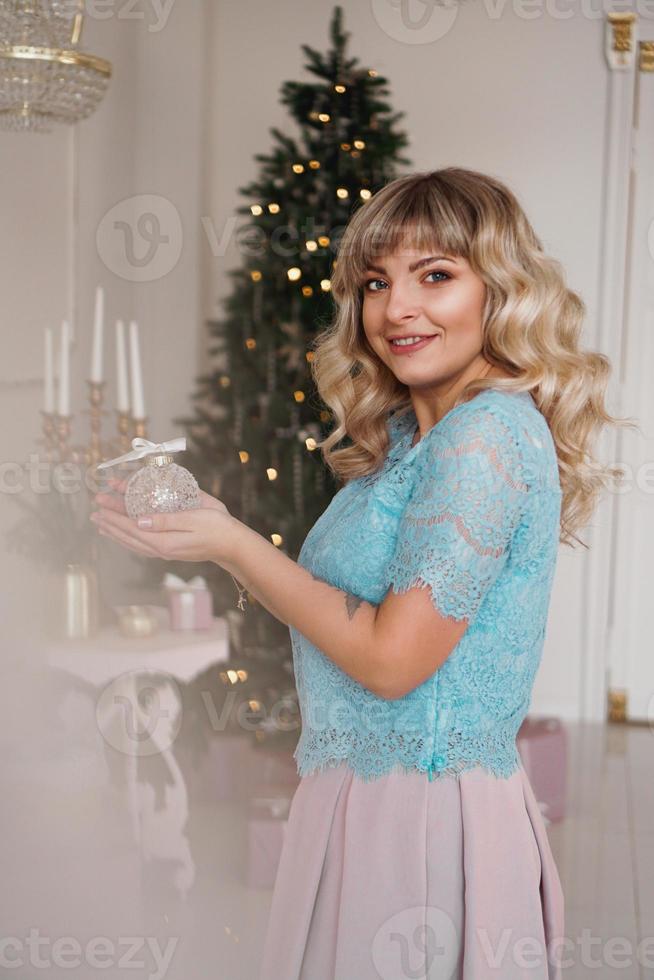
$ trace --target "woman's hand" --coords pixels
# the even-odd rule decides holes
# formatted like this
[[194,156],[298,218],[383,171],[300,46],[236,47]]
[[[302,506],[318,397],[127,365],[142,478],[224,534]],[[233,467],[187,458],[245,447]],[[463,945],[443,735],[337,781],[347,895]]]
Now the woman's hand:
[[111,494],[97,493],[94,500],[100,507],[90,518],[97,526],[100,534],[111,538],[131,551],[151,557],[194,562],[211,561],[221,564],[230,562],[236,552],[236,539],[239,522],[231,516],[222,502],[200,490],[200,508],[177,512],[146,515],[151,524],[148,528],[142,525],[143,517],[138,522],[127,515],[123,498],[128,480],[109,479],[109,484],[115,492]]

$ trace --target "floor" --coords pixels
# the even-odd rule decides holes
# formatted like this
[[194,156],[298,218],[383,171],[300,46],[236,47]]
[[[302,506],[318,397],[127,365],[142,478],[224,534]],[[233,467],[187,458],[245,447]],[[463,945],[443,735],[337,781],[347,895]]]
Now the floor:
[[[61,734],[45,742],[26,738],[9,754],[1,743],[4,795],[13,805],[3,808],[1,835],[4,894],[0,911],[4,936],[14,938],[12,977],[65,978],[74,971],[85,978],[129,976],[157,980],[256,980],[272,889],[247,887],[247,803],[242,799],[212,799],[190,787],[191,805],[185,828],[195,865],[195,880],[185,902],[174,885],[175,860],[153,860],[144,865],[138,858],[127,808],[125,784],[107,777],[107,769],[88,744],[79,741],[75,752]],[[572,942],[565,980],[590,977],[654,980],[654,770],[653,732],[648,728],[612,725],[568,725],[568,813],[564,820],[547,826],[566,896],[566,931]],[[43,938],[40,966],[27,940],[30,930]]]

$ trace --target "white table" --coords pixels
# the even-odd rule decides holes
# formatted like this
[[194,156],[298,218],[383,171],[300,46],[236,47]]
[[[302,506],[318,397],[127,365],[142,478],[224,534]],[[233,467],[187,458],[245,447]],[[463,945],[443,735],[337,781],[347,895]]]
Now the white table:
[[[65,671],[94,685],[98,690],[96,702],[96,721],[104,739],[125,757],[130,808],[135,838],[144,862],[159,858],[181,862],[173,881],[184,902],[195,879],[195,867],[185,829],[188,818],[188,795],[183,773],[173,753],[174,741],[181,727],[182,703],[177,682],[188,683],[214,664],[225,663],[229,658],[229,636],[225,618],[214,618],[212,629],[192,631],[174,631],[169,628],[169,616],[167,607],[150,606],[158,622],[158,630],[153,636],[132,638],[122,635],[117,627],[101,629],[92,639],[52,641],[46,645],[47,662],[50,667]],[[154,786],[138,781],[138,758],[159,753],[169,771],[172,782],[165,785],[165,806],[156,811]],[[153,675],[159,680],[155,689],[151,682]]]

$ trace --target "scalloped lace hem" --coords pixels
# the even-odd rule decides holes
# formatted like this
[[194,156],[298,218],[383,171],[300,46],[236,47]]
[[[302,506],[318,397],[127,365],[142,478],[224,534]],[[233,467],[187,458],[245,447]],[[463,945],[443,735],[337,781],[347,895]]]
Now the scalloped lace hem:
[[296,752],[293,757],[296,758],[298,775],[303,777],[345,764],[363,781],[369,782],[392,773],[409,773],[418,772],[427,774],[430,781],[443,777],[458,778],[465,772],[480,768],[496,778],[507,779],[520,769],[521,761],[516,751],[515,757],[501,762],[486,760],[463,760],[452,766],[437,767],[434,763],[426,764],[419,762],[409,763],[393,760],[374,768],[362,766],[347,756],[330,755],[326,756],[301,756]]

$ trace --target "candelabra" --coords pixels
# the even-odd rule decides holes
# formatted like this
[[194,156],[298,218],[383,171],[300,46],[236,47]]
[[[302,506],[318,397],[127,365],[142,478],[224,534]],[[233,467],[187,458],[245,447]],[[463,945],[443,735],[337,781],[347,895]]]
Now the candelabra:
[[148,418],[143,418],[141,419],[132,419],[133,425],[134,437],[147,438],[147,426]]
[[42,410],[42,436],[39,441],[44,447],[44,453],[47,461],[74,462],[95,468],[102,460],[123,454],[131,449],[131,439],[136,436],[146,438],[148,418],[134,419],[127,412],[120,409],[116,411],[117,434],[113,439],[102,439],[103,419],[111,413],[103,407],[105,383],[88,380],[89,407],[83,410],[83,414],[89,415],[89,439],[87,444],[73,444],[71,439],[73,416],[49,412]]

